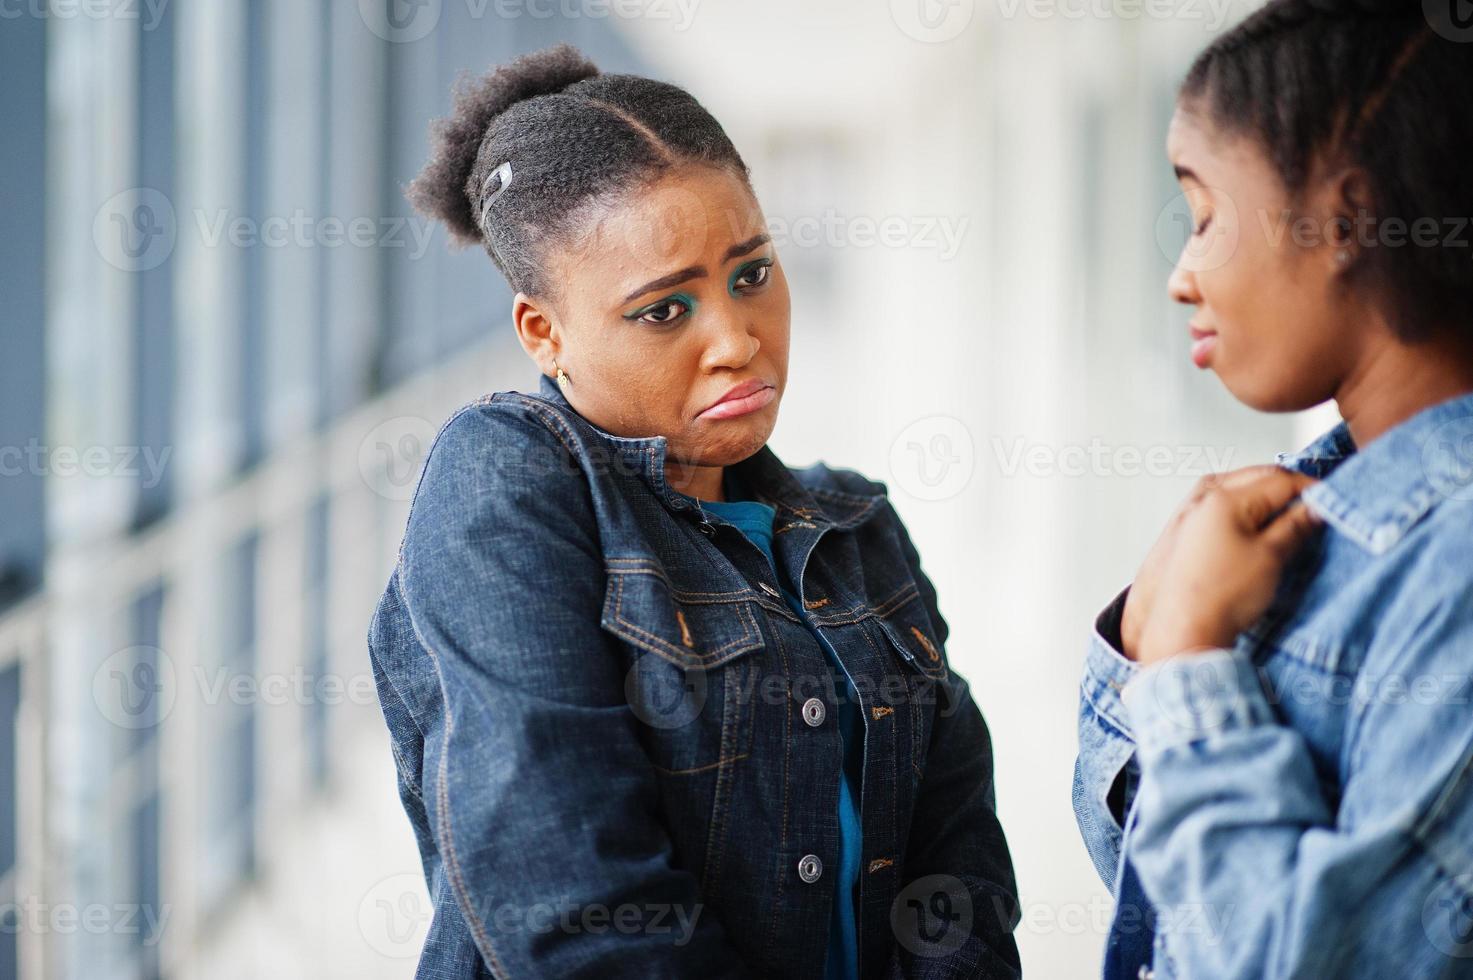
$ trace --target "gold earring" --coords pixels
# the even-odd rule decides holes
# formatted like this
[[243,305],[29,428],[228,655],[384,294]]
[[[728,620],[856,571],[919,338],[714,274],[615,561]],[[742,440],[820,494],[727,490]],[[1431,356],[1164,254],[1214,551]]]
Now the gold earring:
[[553,362],[556,373],[556,378],[557,382],[561,388],[567,388],[571,383],[570,378],[557,363],[555,358]]

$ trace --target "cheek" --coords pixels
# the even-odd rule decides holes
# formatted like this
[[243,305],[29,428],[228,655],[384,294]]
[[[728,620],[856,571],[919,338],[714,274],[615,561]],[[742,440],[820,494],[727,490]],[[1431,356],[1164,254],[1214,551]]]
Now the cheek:
[[1251,234],[1242,234],[1230,259],[1214,269],[1202,272],[1198,277],[1198,285],[1206,305],[1212,314],[1212,324],[1221,334],[1224,356],[1232,358],[1272,355],[1274,350],[1293,343],[1296,332],[1294,325],[1300,318],[1301,291],[1297,286],[1288,255]]
[[639,332],[621,324],[606,328],[605,341],[584,351],[585,370],[575,384],[586,378],[580,391],[582,407],[591,420],[617,435],[642,436],[665,431],[681,411],[690,373],[687,352],[669,336],[653,332]]
[[643,342],[621,345],[618,353],[619,365],[616,383],[628,393],[628,400],[652,430],[660,432],[683,413],[697,356],[689,344],[668,336],[643,337]]
[[1227,264],[1198,283],[1212,312],[1222,341],[1212,367],[1232,393],[1247,405],[1263,411],[1292,411],[1307,407],[1325,399],[1325,379],[1332,377],[1344,343],[1342,327],[1317,291],[1318,287],[1300,257],[1264,249]]
[[785,279],[779,276],[765,296],[757,312],[756,331],[764,352],[773,360],[785,379],[791,332],[791,302]]
[[761,345],[759,357],[764,354],[785,374],[791,337],[790,332],[790,322],[785,308],[781,317],[774,316],[764,320],[757,330],[757,336]]

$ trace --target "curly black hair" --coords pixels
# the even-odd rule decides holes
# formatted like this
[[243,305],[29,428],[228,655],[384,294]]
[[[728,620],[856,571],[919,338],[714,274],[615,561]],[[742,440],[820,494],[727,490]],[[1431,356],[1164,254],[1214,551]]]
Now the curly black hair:
[[1366,174],[1372,199],[1369,218],[1385,229],[1392,218],[1409,230],[1418,219],[1438,221],[1438,245],[1417,247],[1368,247],[1349,271],[1350,281],[1370,287],[1403,340],[1416,341],[1438,329],[1456,328],[1473,340],[1473,230],[1466,225],[1473,211],[1473,46],[1448,36],[1416,0],[1272,0],[1203,50],[1191,67],[1179,93],[1184,108],[1204,108],[1209,119],[1228,132],[1258,140],[1291,195],[1303,191],[1317,163],[1356,167]]
[[[749,170],[720,125],[700,103],[678,86],[634,75],[601,73],[576,47],[562,44],[525,55],[474,78],[463,72],[455,82],[452,114],[431,123],[431,158],[406,189],[406,196],[419,212],[446,225],[455,249],[481,242],[514,291],[547,296],[552,285],[544,273],[547,248],[567,241],[585,207],[609,192],[634,188],[688,162],[725,168],[751,186]],[[512,176],[503,182],[506,163]]]

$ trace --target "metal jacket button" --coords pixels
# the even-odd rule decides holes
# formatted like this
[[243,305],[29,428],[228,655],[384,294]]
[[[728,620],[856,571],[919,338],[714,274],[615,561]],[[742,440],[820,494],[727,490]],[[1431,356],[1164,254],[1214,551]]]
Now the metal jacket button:
[[758,582],[759,589],[768,595],[774,598],[779,598],[780,596],[779,592],[763,580]]
[[801,879],[806,883],[812,884],[819,879],[822,873],[823,866],[819,856],[812,854],[807,854],[801,858],[798,864],[798,871]]
[[805,722],[811,727],[818,727],[823,724],[826,714],[826,708],[824,702],[816,696],[807,700],[802,707],[802,715]]

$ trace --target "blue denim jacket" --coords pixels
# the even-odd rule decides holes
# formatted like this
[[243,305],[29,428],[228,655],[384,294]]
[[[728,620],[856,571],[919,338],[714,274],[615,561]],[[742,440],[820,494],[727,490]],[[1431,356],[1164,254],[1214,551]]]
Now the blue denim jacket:
[[[832,673],[818,642],[778,594],[767,558],[734,527],[664,482],[665,438],[618,438],[587,423],[545,377],[538,394],[496,393],[457,411],[435,437],[416,489],[399,557],[370,625],[369,652],[396,762],[401,800],[416,834],[434,910],[417,977],[815,977],[823,968],[833,896],[840,762]],[[744,484],[777,510],[774,555],[855,681],[864,711],[863,836],[858,937],[862,977],[1009,977],[1017,975],[1015,882],[1005,839],[995,815],[990,734],[964,679],[949,667],[936,594],[881,484],[825,465],[791,471],[766,447],[737,466]]]
[[[828,956],[823,976],[827,980],[854,980],[857,976],[857,906],[860,856],[863,836],[859,810],[862,792],[864,725],[858,696],[837,655],[813,625],[809,625],[829,659],[835,682],[837,726],[840,733],[842,758],[838,815],[839,834],[838,861],[833,867],[835,896],[831,917]],[[705,502],[704,507],[715,509],[761,549],[771,562],[781,597],[807,625],[808,613],[783,575],[772,553],[772,535],[776,513],[771,506],[745,498],[745,492],[727,469],[726,502]]]
[[1082,680],[1074,800],[1078,823],[1097,869],[1118,898],[1136,876],[1150,908],[1118,903],[1109,948],[1127,949],[1140,937],[1144,913],[1156,915],[1148,965],[1135,972],[1124,957],[1107,957],[1120,975],[1165,978],[1473,977],[1473,490],[1473,395],[1427,409],[1357,451],[1343,423],[1280,465],[1320,478],[1303,499],[1327,523],[1287,568],[1269,611],[1229,649],[1186,655],[1143,668],[1118,653],[1123,592],[1098,618]]

